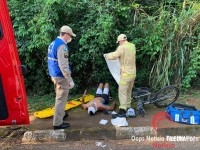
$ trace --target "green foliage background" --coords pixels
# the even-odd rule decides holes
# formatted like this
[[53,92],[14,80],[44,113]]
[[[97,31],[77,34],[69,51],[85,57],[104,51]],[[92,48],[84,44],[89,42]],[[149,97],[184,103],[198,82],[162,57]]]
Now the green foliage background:
[[73,67],[73,72],[72,76],[76,84],[75,92],[82,92],[84,88],[92,86],[101,80],[111,82],[112,85],[117,86],[107,68],[103,55],[104,54],[115,50],[117,46],[116,41],[117,36],[121,33],[126,34],[129,41],[135,43],[137,50],[137,73],[136,86],[148,86],[155,89],[171,84],[175,84],[183,89],[187,89],[191,87],[199,87],[200,83],[199,77],[200,63],[200,4],[199,0],[129,0],[37,0],[8,0],[9,8],[21,61],[21,63],[27,65],[28,71],[25,80],[28,92],[34,94],[44,94],[52,92],[54,88],[48,75],[47,64],[47,50],[49,43],[59,35],[59,28],[63,25],[69,25],[77,36],[69,45],[70,49],[70,62]]

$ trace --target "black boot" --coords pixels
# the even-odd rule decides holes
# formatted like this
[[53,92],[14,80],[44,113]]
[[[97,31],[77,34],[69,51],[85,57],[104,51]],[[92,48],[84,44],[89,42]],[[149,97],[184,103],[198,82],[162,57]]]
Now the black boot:
[[126,110],[120,108],[118,113],[111,116],[114,118],[120,117],[123,118],[121,117],[126,117]]
[[67,111],[65,111],[65,116],[64,114],[63,120],[69,116]]
[[70,127],[70,124],[68,123],[64,123],[64,121],[61,125],[57,126],[53,126],[54,131],[55,130],[60,129],[65,129]]

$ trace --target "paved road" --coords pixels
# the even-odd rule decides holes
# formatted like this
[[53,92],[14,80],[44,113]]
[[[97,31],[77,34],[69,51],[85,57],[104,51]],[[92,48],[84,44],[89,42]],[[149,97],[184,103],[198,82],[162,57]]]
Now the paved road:
[[100,141],[102,140],[96,141],[92,140],[88,141],[78,141],[74,142],[70,141],[70,142],[51,143],[23,144],[12,144],[9,146],[4,145],[4,146],[0,148],[2,150],[103,150],[101,149],[108,150],[128,150],[137,149],[148,150],[159,149],[163,149],[188,150],[199,150],[200,148],[200,142],[173,142],[149,142],[145,141],[139,142],[133,142],[133,141],[129,139],[127,140],[108,140]]

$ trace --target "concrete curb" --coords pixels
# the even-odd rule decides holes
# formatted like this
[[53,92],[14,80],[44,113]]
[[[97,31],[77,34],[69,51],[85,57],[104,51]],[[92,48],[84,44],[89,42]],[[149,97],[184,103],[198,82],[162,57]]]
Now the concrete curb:
[[39,130],[37,131],[31,131],[25,132],[23,138],[22,137],[22,142],[28,143],[29,142],[54,142],[52,141],[59,142],[64,142],[66,138],[66,133],[65,135],[64,130],[55,130],[57,131],[51,130]]
[[166,135],[173,136],[178,136],[176,135],[185,136],[200,136],[200,126],[198,125],[187,125],[189,126],[179,127],[163,128],[159,128],[158,131],[157,135],[160,136],[168,136]]
[[145,127],[116,127],[116,139],[131,139],[132,136],[156,136],[157,133],[156,132],[152,127],[147,126]]
[[114,127],[110,128],[92,128],[88,129],[70,130],[45,130],[29,131],[25,132],[23,137],[22,140],[23,143],[36,142],[61,142],[68,141],[87,140],[97,140],[108,139],[112,140],[117,139],[131,139],[131,138],[133,135],[138,136],[156,136],[156,132],[154,131],[152,127]]
[[110,129],[102,128],[89,128],[91,129],[86,129],[68,130],[62,130],[64,129],[58,130],[45,130],[29,131],[25,132],[23,138],[22,137],[22,142],[26,143],[29,142],[54,142],[73,141],[85,140],[98,139],[115,139],[115,130],[111,128]]
[[25,132],[23,137],[22,140],[23,143],[36,142],[60,142],[69,141],[90,140],[101,140],[106,139],[113,140],[118,139],[116,140],[123,139],[130,139],[133,137],[131,136],[140,137],[144,137],[149,136],[153,137],[158,136],[164,136],[162,137],[169,136],[182,136],[186,135],[193,136],[200,136],[200,126],[191,126],[171,128],[159,128],[157,133],[152,127],[148,126],[145,127],[122,127],[102,128],[91,128],[87,129],[67,130],[45,130],[29,131]]
[[118,139],[116,140],[123,139],[131,139],[132,136],[142,137],[149,136],[156,136],[161,135],[159,136],[174,135],[185,135],[193,135],[199,133],[200,127],[190,128],[167,128],[159,129],[157,133],[152,127],[148,126],[144,127],[122,127],[102,128],[91,128],[87,129],[67,130],[45,130],[29,131],[25,132],[22,141],[23,143],[36,142],[60,142],[69,141],[90,140],[102,140],[109,139],[113,140]]
[[80,129],[52,130],[44,130],[26,131],[28,130],[23,128],[19,130],[16,130],[15,134],[10,130],[14,130],[16,129],[5,128],[1,128],[0,131],[1,135],[0,133],[1,138],[5,138],[7,136],[11,136],[15,137],[15,136],[20,134],[23,135],[22,141],[23,143],[42,142],[61,142],[70,141],[91,140],[103,140],[107,139],[109,140],[132,139],[133,135],[135,137],[148,137],[146,136],[154,137],[159,136],[163,137],[170,136],[200,136],[200,126],[196,126],[190,125],[188,126],[164,128],[159,128],[157,132],[151,127],[150,126],[140,127],[101,127]]

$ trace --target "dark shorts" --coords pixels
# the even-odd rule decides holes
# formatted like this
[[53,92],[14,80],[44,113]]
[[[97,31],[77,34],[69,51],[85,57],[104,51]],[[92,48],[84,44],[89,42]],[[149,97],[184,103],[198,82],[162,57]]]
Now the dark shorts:
[[104,101],[105,99],[104,104],[108,104],[109,102],[109,96],[106,94],[97,94],[96,93],[95,98],[98,97],[100,97],[104,99]]

